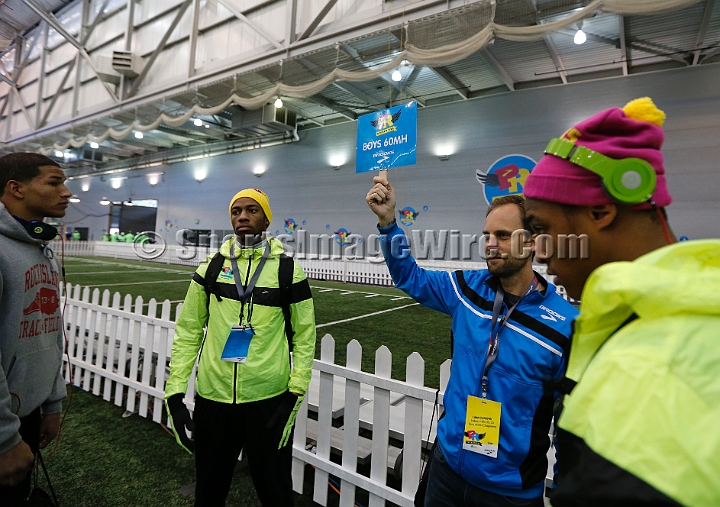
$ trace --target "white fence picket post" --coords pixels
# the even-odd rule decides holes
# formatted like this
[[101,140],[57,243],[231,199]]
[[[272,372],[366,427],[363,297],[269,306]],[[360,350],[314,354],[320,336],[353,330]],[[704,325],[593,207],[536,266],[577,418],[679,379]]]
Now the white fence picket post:
[[[132,319],[129,324],[130,331],[128,341],[131,348],[131,353],[129,379],[136,381],[137,377],[141,337],[141,321],[137,319]],[[131,386],[128,390],[128,396],[126,402],[126,410],[129,412],[135,412],[135,407],[136,389]],[[135,301],[135,306],[134,315],[142,315],[143,305],[143,298],[139,295]]]
[[[316,455],[320,458],[329,461],[330,457],[331,432],[332,424],[333,375],[321,371],[318,410],[317,450]],[[323,506],[327,505],[328,485],[328,473],[322,470],[316,469],[315,474],[313,501]],[[321,360],[330,363],[334,363],[335,349],[335,341],[331,335],[327,334],[321,340]]]
[[[423,421],[423,400],[408,396],[405,401],[404,438],[402,476],[402,492],[414,496],[417,489],[420,473],[422,424],[418,425],[417,421]],[[406,367],[406,382],[411,385],[422,387],[424,383],[424,362],[420,354],[414,352],[407,358]]]
[[[389,421],[390,391],[376,386],[374,390],[373,411],[373,423],[372,456],[370,478],[376,483],[386,484],[387,470],[387,459],[389,439]],[[392,360],[392,355],[387,347],[383,345],[376,351],[375,362],[375,375],[381,378],[391,378]],[[385,503],[383,497],[378,495],[378,491],[370,491],[369,507],[384,507]]]
[[[123,317],[120,322],[120,331],[119,329],[120,342],[118,354],[118,373],[122,372],[122,376],[126,376],[127,367],[128,339],[131,333],[132,321],[129,317]],[[115,403],[118,407],[122,405],[122,399],[124,392],[124,385],[118,383],[116,387],[115,399]],[[132,296],[126,293],[123,304],[123,309],[128,315],[132,310]]]
[[[118,323],[120,319],[117,315],[112,315],[110,319],[108,335],[107,336],[107,354],[105,370],[110,373],[114,372],[114,368],[116,357],[116,347],[117,341]],[[107,401],[111,401],[113,387],[119,386],[120,390],[122,388],[121,384],[114,382],[110,378],[106,378],[103,390],[103,398]],[[117,291],[113,296],[111,309],[120,310],[120,295]]]
[[[140,342],[142,349],[143,358],[142,365],[142,374],[141,381],[143,385],[150,385],[151,375],[153,364],[155,329],[154,325],[143,322],[141,325],[141,338]],[[140,399],[139,414],[142,418],[147,416],[148,400],[148,394],[145,392],[141,392]],[[155,317],[157,310],[157,301],[152,297],[149,302],[147,315]]]
[[[342,462],[342,467],[355,472],[357,467],[359,424],[360,383],[356,381],[347,379],[345,389],[344,426]],[[346,364],[349,369],[356,371],[361,371],[362,353],[362,348],[357,340],[353,340],[347,344],[347,355]],[[355,487],[350,481],[341,481],[340,507],[355,507]]]

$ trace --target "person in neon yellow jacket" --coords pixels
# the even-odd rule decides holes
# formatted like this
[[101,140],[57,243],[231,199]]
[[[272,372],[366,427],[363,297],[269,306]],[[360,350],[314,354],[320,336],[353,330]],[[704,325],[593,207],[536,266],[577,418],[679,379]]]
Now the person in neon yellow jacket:
[[[222,267],[215,281],[205,279],[213,255],[202,263],[194,274],[176,325],[169,375],[165,392],[166,405],[178,443],[195,454],[197,482],[194,505],[224,505],[231,483],[234,468],[241,450],[247,453],[252,479],[263,506],[282,507],[293,505],[291,470],[292,450],[288,442],[297,412],[310,382],[316,342],[314,310],[310,288],[302,268],[293,261],[289,308],[292,327],[293,363],[291,367],[279,286],[279,269],[284,245],[278,240],[264,236],[272,216],[267,194],[256,189],[245,189],[234,196],[230,203],[231,221],[236,237],[221,245]],[[194,412],[192,419],[183,401],[190,375],[199,353]],[[194,432],[194,440],[187,437],[186,428]],[[207,281],[211,290],[208,298]]]
[[665,207],[671,203],[660,149],[665,136],[662,127],[665,116],[648,97],[630,102],[625,107],[606,110],[578,124],[547,146],[546,153],[527,179],[524,189],[528,217],[536,234],[547,234],[553,241],[561,242],[561,235],[587,234],[588,255],[582,258],[547,257],[548,273],[556,275],[555,283],[564,285],[571,297],[581,299],[581,314],[576,322],[566,376],[561,388],[566,394],[558,423],[557,486],[551,497],[553,507],[582,506],[720,506],[720,498],[720,296],[720,239],[677,242],[666,221]]

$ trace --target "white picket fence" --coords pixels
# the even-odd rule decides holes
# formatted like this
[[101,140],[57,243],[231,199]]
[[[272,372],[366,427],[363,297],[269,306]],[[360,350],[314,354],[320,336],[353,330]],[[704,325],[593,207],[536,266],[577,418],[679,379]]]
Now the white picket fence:
[[[440,373],[441,387],[440,391],[424,386],[424,360],[415,352],[407,358],[406,382],[391,379],[392,353],[384,346],[375,352],[375,375],[361,371],[362,349],[356,340],[347,345],[347,366],[334,364],[335,344],[333,337],[326,334],[321,343],[321,359],[314,362],[313,382],[298,415],[293,444],[293,489],[302,493],[305,463],[316,467],[313,500],[322,505],[327,505],[329,473],[340,480],[341,506],[354,506],[356,487],[370,493],[370,507],[384,506],[386,500],[401,506],[411,506],[421,471],[421,449],[434,441],[436,423],[450,369],[449,359],[442,365]],[[152,298],[146,305],[141,297],[134,298],[90,288],[67,284],[67,296],[62,299],[68,344],[65,373],[66,380],[126,410],[159,423],[167,423],[163,402],[175,326],[169,300],[159,303]],[[401,477],[401,489],[395,489],[388,484],[388,470],[392,475]],[[193,409],[194,373],[186,395],[186,404]],[[370,477],[358,472],[358,462],[370,463]],[[331,454],[342,454],[342,463],[338,464],[331,460]],[[361,429],[372,433],[371,439],[361,436]],[[307,416],[309,411],[317,412],[317,420]],[[342,416],[343,426],[338,425],[338,413]],[[402,461],[397,457],[402,448]]]

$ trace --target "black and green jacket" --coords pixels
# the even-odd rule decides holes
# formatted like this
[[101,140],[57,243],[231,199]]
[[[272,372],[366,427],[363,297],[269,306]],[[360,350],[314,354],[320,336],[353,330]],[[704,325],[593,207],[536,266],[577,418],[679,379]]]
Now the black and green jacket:
[[[271,251],[248,303],[241,305],[234,280],[229,252],[233,239],[223,244],[219,252],[226,258],[218,278],[218,295],[212,294],[208,305],[204,276],[212,257],[208,257],[195,272],[176,324],[169,375],[164,398],[186,391],[188,382],[196,357],[200,354],[196,384],[196,392],[204,398],[223,403],[242,403],[271,398],[288,390],[301,395],[306,393],[311,377],[316,338],[314,310],[310,288],[302,268],[295,262],[290,298],[291,321],[293,330],[293,367],[291,372],[284,319],[280,298],[278,270],[283,247],[280,241],[270,237]],[[244,323],[250,321],[255,331],[245,363],[234,363],[221,360],[221,355],[232,326],[238,324],[242,309]],[[241,280],[245,283],[252,277],[265,249],[265,242],[255,247],[235,250]],[[208,327],[203,344],[204,326]]]
[[557,487],[552,496],[552,507],[674,507],[679,505],[701,507],[720,506],[720,290],[720,240],[703,240],[676,244],[659,249],[632,262],[617,262],[604,265],[592,273],[584,289],[580,316],[576,322],[566,376],[577,384],[564,401],[564,407],[558,422],[557,456],[558,464]]

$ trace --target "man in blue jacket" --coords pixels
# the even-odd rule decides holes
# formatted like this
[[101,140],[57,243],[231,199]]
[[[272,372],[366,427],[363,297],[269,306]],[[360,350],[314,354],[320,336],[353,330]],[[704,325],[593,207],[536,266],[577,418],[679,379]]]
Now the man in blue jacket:
[[[556,394],[551,386],[564,375],[572,321],[578,312],[555,292],[555,287],[532,270],[532,255],[510,255],[513,231],[526,229],[524,203],[522,196],[510,196],[495,200],[488,209],[484,231],[488,270],[446,272],[421,269],[409,254],[407,239],[395,221],[396,190],[381,176],[377,176],[365,200],[378,217],[383,253],[395,284],[419,303],[452,316],[453,356],[450,379],[444,397],[445,414],[438,423],[438,444],[430,467],[425,500],[425,506],[523,506],[542,507],[550,428]],[[523,244],[528,254],[533,243]]]

